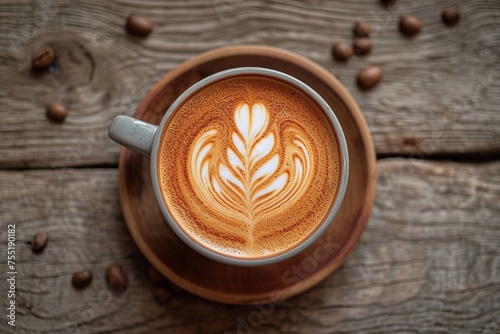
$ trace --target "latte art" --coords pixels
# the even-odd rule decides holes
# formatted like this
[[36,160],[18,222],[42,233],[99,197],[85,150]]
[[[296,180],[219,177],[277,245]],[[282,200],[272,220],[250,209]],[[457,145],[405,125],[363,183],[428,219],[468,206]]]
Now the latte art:
[[[191,156],[191,168],[193,180],[193,185],[203,201],[215,211],[245,222],[249,227],[250,235],[254,224],[258,221],[261,215],[275,211],[283,204],[289,202],[297,202],[302,196],[311,182],[311,159],[306,142],[300,137],[299,133],[295,133],[295,139],[285,148],[277,148],[276,133],[268,130],[270,115],[264,104],[257,102],[251,108],[247,103],[237,106],[234,115],[235,128],[232,133],[231,143],[227,149],[227,161],[213,161],[211,154],[214,146],[211,142],[217,134],[217,130],[208,130],[196,141]],[[272,154],[271,151],[283,150],[284,152]],[[294,128],[284,130],[294,133]]]
[[340,179],[340,153],[335,132],[321,107],[304,92],[280,80],[256,75],[242,75],[216,81],[192,94],[174,111],[163,131],[158,150],[158,181],[165,205],[175,223],[197,244],[212,251],[236,258],[259,259],[274,256],[297,246],[315,232],[328,214],[337,196]]

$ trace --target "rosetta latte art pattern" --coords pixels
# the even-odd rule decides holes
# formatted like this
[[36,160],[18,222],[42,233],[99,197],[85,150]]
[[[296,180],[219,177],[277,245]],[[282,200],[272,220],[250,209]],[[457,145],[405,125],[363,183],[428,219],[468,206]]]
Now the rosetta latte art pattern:
[[[227,217],[244,221],[251,229],[262,215],[271,215],[282,206],[287,203],[297,203],[307,190],[311,182],[311,159],[307,144],[303,138],[297,134],[291,143],[277,150],[277,134],[268,128],[270,115],[264,104],[255,103],[251,107],[247,104],[242,104],[237,107],[234,114],[235,128],[228,142],[227,152],[223,152],[227,160],[213,161],[211,151],[215,148],[211,139],[218,134],[216,129],[206,130],[194,144],[191,155],[191,169],[193,185],[204,203],[212,210]],[[283,159],[287,159],[285,167]]]

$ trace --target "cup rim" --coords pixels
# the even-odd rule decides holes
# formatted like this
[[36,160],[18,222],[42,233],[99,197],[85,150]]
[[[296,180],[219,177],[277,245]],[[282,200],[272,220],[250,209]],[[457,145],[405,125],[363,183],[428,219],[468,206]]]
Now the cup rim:
[[[215,73],[195,83],[180,95],[170,106],[166,112],[156,130],[151,151],[150,164],[150,170],[154,193],[164,218],[169,226],[181,240],[194,250],[212,260],[229,265],[246,267],[263,266],[280,262],[295,256],[306,249],[322,236],[334,220],[342,204],[347,187],[349,168],[349,156],[347,144],[343,130],[333,110],[328,104],[316,91],[300,80],[283,72],[272,69],[260,67],[237,67]],[[173,113],[184,101],[201,88],[215,81],[241,75],[261,75],[279,79],[302,90],[320,105],[335,131],[341,154],[341,165],[340,182],[335,200],[328,214],[318,228],[305,240],[296,246],[274,256],[248,259],[227,256],[202,245],[189,236],[175,221],[169,211],[161,193],[158,178],[157,158],[160,140],[162,136],[165,125]]]

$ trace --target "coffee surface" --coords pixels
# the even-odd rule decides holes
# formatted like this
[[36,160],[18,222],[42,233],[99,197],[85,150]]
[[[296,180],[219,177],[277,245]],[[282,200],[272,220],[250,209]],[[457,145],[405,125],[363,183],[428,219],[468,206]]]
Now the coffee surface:
[[237,258],[263,258],[276,255],[297,246],[309,236],[320,226],[334,203],[340,181],[340,155],[337,138],[332,126],[319,105],[303,92],[280,80],[254,75],[247,75],[223,79],[215,82],[191,95],[173,114],[164,129],[160,142],[158,160],[158,177],[163,198],[170,213],[176,222],[194,241],[211,250]]

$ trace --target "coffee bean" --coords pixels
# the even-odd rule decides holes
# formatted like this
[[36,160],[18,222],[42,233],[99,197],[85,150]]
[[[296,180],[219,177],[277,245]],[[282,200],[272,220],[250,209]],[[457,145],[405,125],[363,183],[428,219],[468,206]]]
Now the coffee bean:
[[166,302],[171,299],[172,295],[171,291],[165,288],[157,288],[154,292],[154,297],[157,302],[161,304],[165,303]]
[[55,52],[53,48],[49,46],[42,46],[33,53],[32,58],[32,65],[34,68],[41,69],[46,67],[50,65],[54,59],[55,57]]
[[362,37],[360,38],[355,38],[353,44],[354,53],[358,55],[365,55],[369,53],[370,53],[372,47],[372,43],[370,38]]
[[144,37],[150,34],[152,30],[153,29],[152,24],[148,19],[141,17],[132,15],[128,17],[126,24],[126,29],[129,33],[137,36]]
[[161,275],[154,267],[150,265],[148,269],[148,275],[151,282],[155,284],[159,284],[164,281],[164,276]]
[[354,25],[353,32],[355,37],[369,37],[370,33],[370,27],[368,23],[364,21],[359,21]]
[[38,232],[33,238],[31,245],[32,250],[37,253],[41,252],[46,246],[48,242],[48,233],[46,232]]
[[52,103],[47,106],[46,114],[49,119],[53,121],[58,123],[62,123],[65,119],[67,115],[68,112],[66,107],[62,104],[57,102],[53,103]]
[[332,50],[332,54],[335,59],[339,61],[346,61],[352,56],[353,52],[351,45],[350,45],[345,42],[338,42],[333,45]]
[[448,8],[442,11],[442,19],[445,24],[449,26],[452,26],[458,23],[460,19],[460,14],[458,10],[454,8]]
[[92,279],[92,273],[88,270],[82,270],[84,271],[75,272],[73,275],[72,280],[72,284],[75,288],[79,289],[83,288],[87,286],[91,283]]
[[376,66],[368,66],[363,69],[359,72],[358,73],[357,78],[357,82],[358,86],[365,90],[370,89],[374,87],[379,83],[383,76],[381,68]]
[[421,23],[419,19],[413,16],[407,15],[405,15],[400,18],[399,28],[402,33],[408,36],[413,36],[419,33],[421,29]]
[[121,292],[125,290],[127,286],[127,278],[124,269],[121,265],[114,264],[107,267],[106,272],[106,279],[109,287],[112,291],[117,292]]

